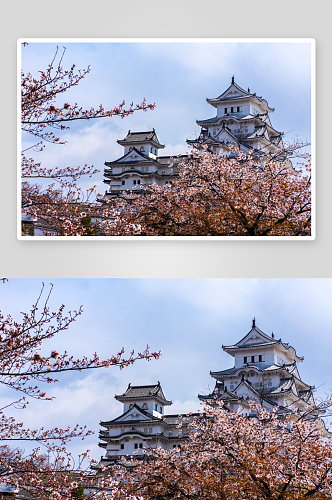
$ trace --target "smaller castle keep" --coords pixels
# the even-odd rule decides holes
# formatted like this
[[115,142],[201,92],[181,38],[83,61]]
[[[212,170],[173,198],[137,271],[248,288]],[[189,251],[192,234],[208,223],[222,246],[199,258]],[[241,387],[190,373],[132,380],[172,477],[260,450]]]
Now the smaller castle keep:
[[106,454],[101,461],[101,465],[111,465],[122,459],[122,462],[128,463],[132,460],[136,461],[144,458],[143,450],[147,451],[159,447],[169,449],[177,447],[186,438],[184,433],[179,434],[178,425],[180,421],[179,415],[165,415],[164,410],[166,406],[170,406],[173,402],[166,399],[159,382],[155,385],[133,386],[129,384],[126,391],[121,395],[116,395],[115,399],[123,403],[123,411],[122,415],[112,420],[99,422],[104,429],[100,431],[99,437],[101,441],[98,445],[106,450]]

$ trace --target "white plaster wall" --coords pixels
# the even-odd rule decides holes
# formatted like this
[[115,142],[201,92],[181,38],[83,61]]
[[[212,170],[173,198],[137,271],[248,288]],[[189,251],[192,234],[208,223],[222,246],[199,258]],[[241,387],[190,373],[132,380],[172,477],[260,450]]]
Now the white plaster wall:
[[[153,150],[153,155],[158,155],[158,149],[154,147],[151,143],[147,143],[141,144],[137,143],[134,147],[139,151],[140,151],[141,146],[145,148],[144,149],[143,153],[148,154],[151,152],[151,146]],[[124,146],[124,154],[126,154],[130,151],[128,150],[134,146],[125,145],[127,146]]]

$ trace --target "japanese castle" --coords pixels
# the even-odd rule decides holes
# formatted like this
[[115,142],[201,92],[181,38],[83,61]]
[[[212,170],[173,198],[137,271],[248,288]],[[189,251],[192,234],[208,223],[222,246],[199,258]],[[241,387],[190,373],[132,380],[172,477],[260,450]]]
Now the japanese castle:
[[[233,156],[229,146],[234,146],[244,153],[253,152],[253,156],[263,162],[267,159],[273,158],[284,162],[282,133],[274,129],[271,123],[269,115],[275,110],[269,106],[266,100],[247,90],[245,90],[235,83],[233,76],[229,87],[219,97],[206,99],[209,104],[216,109],[216,117],[195,121],[202,128],[199,138],[186,141],[190,146],[199,147],[203,142],[211,152],[221,154],[225,156]],[[128,131],[126,138],[116,141],[124,147],[123,155],[115,161],[105,161],[104,182],[110,186],[105,193],[105,198],[112,198],[141,192],[150,184],[164,185],[170,183],[178,174],[178,165],[189,156],[183,155],[173,157],[159,155],[159,151],[166,147],[159,142],[155,129],[151,131],[139,132]]]
[[[199,394],[197,398],[211,404],[217,399],[221,400],[227,410],[240,410],[250,415],[250,402],[256,402],[268,410],[279,406],[279,415],[289,414],[296,408],[300,414],[305,413],[314,402],[313,393],[314,387],[302,381],[297,366],[304,358],[297,355],[295,349],[287,343],[275,338],[273,334],[268,335],[257,327],[254,318],[250,331],[234,345],[222,346],[223,350],[234,358],[234,368],[209,373],[216,381],[214,390],[210,395]],[[100,447],[106,449],[106,455],[100,460],[102,465],[114,464],[121,459],[127,466],[145,457],[145,451],[158,447],[169,449],[179,446],[186,437],[185,431],[180,435],[177,425],[184,420],[181,415],[165,415],[165,408],[173,403],[166,399],[159,381],[156,385],[134,386],[129,385],[123,395],[116,395],[115,399],[123,403],[123,414],[113,420],[99,422],[104,429],[99,432]],[[191,414],[185,418],[187,423],[197,414]],[[318,415],[311,414],[310,418],[316,419]]]
[[251,329],[237,344],[221,347],[224,351],[234,357],[234,368],[209,373],[216,381],[214,391],[207,395],[198,395],[198,399],[210,401],[216,397],[224,402],[225,407],[236,411],[240,408],[249,408],[249,401],[257,401],[263,408],[270,409],[279,405],[279,411],[288,413],[293,408],[297,408],[300,413],[305,412],[314,403],[313,392],[314,386],[309,385],[302,381],[297,366],[304,358],[297,355],[294,348],[280,339],[276,340],[273,333],[268,335],[258,328],[254,318]]
[[181,419],[178,415],[164,415],[164,406],[170,406],[173,402],[166,399],[159,381],[156,385],[134,386],[129,384],[126,391],[121,395],[116,395],[115,399],[123,403],[123,411],[122,415],[112,420],[99,422],[106,429],[100,431],[99,437],[102,442],[98,445],[106,450],[106,456],[102,458],[100,464],[105,465],[115,464],[119,459],[130,465],[130,461],[144,458],[144,450],[153,449],[160,446],[164,449],[176,448],[185,438],[185,433],[179,434],[178,425]]

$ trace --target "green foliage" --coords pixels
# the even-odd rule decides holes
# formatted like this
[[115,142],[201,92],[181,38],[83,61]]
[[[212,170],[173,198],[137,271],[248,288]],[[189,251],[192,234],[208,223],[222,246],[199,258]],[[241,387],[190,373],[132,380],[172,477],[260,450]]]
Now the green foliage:
[[81,224],[85,229],[83,236],[95,236],[97,235],[97,231],[96,227],[93,226],[91,220],[92,220],[90,215],[88,213],[86,216],[81,219]]
[[81,483],[79,483],[77,487],[72,489],[71,492],[71,494],[72,498],[79,499],[83,499],[84,497],[84,489]]

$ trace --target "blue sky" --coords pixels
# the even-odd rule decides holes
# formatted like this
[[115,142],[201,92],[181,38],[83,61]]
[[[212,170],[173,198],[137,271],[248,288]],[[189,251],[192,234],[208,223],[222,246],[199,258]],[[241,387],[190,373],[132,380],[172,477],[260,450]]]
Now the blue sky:
[[[122,413],[122,404],[114,400],[114,395],[123,393],[128,384],[152,384],[160,381],[167,398],[173,401],[168,414],[195,411],[200,407],[196,395],[214,387],[214,381],[208,372],[231,368],[234,359],[222,351],[221,346],[237,342],[249,331],[254,316],[258,327],[268,334],[273,331],[276,337],[294,346],[299,356],[304,356],[304,362],[298,366],[303,380],[317,388],[316,395],[323,396],[332,389],[332,367],[330,358],[332,346],[331,327],[332,279],[64,279],[44,280],[48,291],[50,282],[55,283],[49,307],[54,311],[64,302],[68,311],[83,305],[84,312],[71,327],[45,346],[45,353],[49,354],[53,348],[60,352],[65,350],[77,357],[97,352],[102,358],[109,357],[124,346],[127,351],[144,349],[147,342],[153,350],[162,349],[163,357],[157,361],[140,361],[121,371],[115,368],[105,369],[99,371],[64,374],[58,384],[46,387],[48,394],[57,396],[54,402],[31,401],[26,410],[16,411],[15,417],[30,427],[63,427],[85,424],[97,433],[85,441],[73,441],[69,447],[75,455],[89,448],[93,457],[99,459],[103,451],[98,446],[98,421],[112,419]],[[11,279],[1,286],[1,309],[4,314],[11,313],[16,319],[34,303],[41,289],[41,279]],[[2,389],[2,404],[11,402],[13,395],[10,391]]]
[[[102,171],[91,180],[85,180],[80,184],[85,187],[96,184],[100,193],[105,192],[106,186],[103,182],[104,161],[113,161],[122,155],[123,148],[115,142],[125,137],[129,130],[138,131],[155,129],[160,140],[166,147],[160,154],[171,155],[187,152],[186,139],[196,137],[200,131],[195,119],[205,119],[216,115],[215,109],[206,102],[206,98],[218,97],[230,84],[232,75],[240,86],[265,98],[275,111],[271,116],[272,125],[278,130],[285,132],[285,138],[289,141],[297,137],[310,143],[311,133],[310,97],[311,90],[310,42],[298,42],[276,43],[272,42],[254,43],[224,42],[219,43],[214,42],[200,43],[86,43],[58,42],[59,48],[67,47],[62,66],[67,69],[74,63],[77,69],[91,67],[91,71],[79,85],[63,95],[63,102],[76,102],[84,107],[97,107],[102,103],[106,109],[111,109],[123,101],[138,103],[145,97],[148,103],[157,103],[155,111],[139,112],[124,119],[114,118],[74,123],[69,131],[61,134],[62,139],[69,141],[67,145],[49,145],[41,154],[33,153],[35,159],[42,162],[45,167],[90,164]],[[22,67],[25,72],[29,71],[35,76],[50,63],[55,53],[57,42],[33,42],[22,49]],[[31,138],[23,136],[23,147],[31,145]]]

